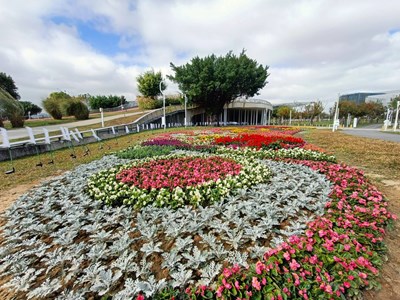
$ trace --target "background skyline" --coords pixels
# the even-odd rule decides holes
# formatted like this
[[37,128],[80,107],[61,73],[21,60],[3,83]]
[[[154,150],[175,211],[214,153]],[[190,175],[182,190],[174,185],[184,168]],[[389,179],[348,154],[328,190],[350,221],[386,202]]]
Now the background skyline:
[[[400,21],[398,17],[400,2],[396,0],[355,0],[351,1],[315,0],[294,1],[232,0],[179,1],[159,0],[145,1],[111,0],[107,1],[81,0],[58,0],[12,1],[0,0],[0,71],[9,75],[14,79],[22,100],[39,104],[53,91],[65,91],[71,95],[89,93],[93,95],[108,94],[124,95],[129,100],[135,100],[137,93],[136,78],[139,74],[151,69],[162,71],[163,75],[172,74],[169,64],[182,65],[195,56],[203,57],[211,54],[224,55],[231,50],[237,55],[245,48],[248,56],[269,67],[268,83],[258,97],[274,103],[320,100],[327,106],[331,106],[340,94],[355,92],[380,92],[400,89]],[[178,87],[167,80],[168,86],[166,93],[176,93]]]

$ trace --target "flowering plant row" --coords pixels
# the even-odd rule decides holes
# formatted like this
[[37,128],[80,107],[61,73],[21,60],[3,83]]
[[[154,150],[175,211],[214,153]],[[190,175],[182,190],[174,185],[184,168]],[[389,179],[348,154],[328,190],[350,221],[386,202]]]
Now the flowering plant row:
[[272,173],[265,165],[254,159],[241,157],[239,161],[227,153],[216,156],[211,156],[204,154],[199,154],[192,157],[186,157],[179,154],[166,155],[155,158],[150,158],[105,170],[90,177],[87,184],[90,196],[109,205],[116,205],[123,204],[132,205],[136,208],[152,205],[158,207],[170,206],[175,208],[188,204],[195,206],[206,205],[219,201],[239,188],[246,188],[259,183],[267,182]]
[[219,145],[245,147],[253,147],[258,149],[263,148],[275,148],[273,149],[283,148],[302,147],[306,142],[301,138],[279,133],[280,134],[243,134],[232,136],[219,137],[214,140],[215,145]]
[[225,299],[343,299],[347,296],[357,295],[361,287],[373,287],[377,285],[375,278],[382,261],[384,227],[394,218],[386,209],[387,203],[380,192],[375,187],[368,183],[361,172],[345,165],[331,164],[325,162],[293,161],[300,164],[305,165],[324,174],[334,185],[333,190],[330,196],[331,201],[327,203],[325,215],[309,223],[305,236],[293,236],[276,248],[268,251],[264,256],[264,260],[258,262],[248,269],[236,266],[224,269],[220,277],[216,291],[217,297]]
[[336,162],[336,158],[334,155],[330,155],[317,151],[311,150],[307,150],[302,148],[280,149],[276,150],[268,149],[263,149],[247,148],[235,149],[228,147],[219,147],[216,152],[219,154],[229,154],[234,156],[238,158],[241,157],[251,157],[261,159],[289,159],[287,158],[315,161],[319,161]]

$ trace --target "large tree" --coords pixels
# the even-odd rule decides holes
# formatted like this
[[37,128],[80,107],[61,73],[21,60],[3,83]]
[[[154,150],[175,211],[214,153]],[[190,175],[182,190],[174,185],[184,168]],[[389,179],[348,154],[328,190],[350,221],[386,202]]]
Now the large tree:
[[167,86],[163,80],[162,73],[160,72],[154,72],[154,70],[150,70],[150,71],[145,72],[137,77],[138,91],[145,97],[151,98],[153,99],[161,94],[160,87],[160,82],[162,82],[161,85],[161,90],[165,90]]
[[168,76],[169,79],[177,83],[181,91],[187,95],[190,103],[196,104],[205,109],[207,113],[214,116],[218,116],[223,110],[224,105],[229,103],[239,97],[251,97],[257,94],[267,83],[266,79],[269,75],[267,71],[269,67],[258,64],[256,60],[250,59],[243,50],[238,57],[231,51],[224,56],[217,56],[213,54],[203,58],[196,57],[184,65],[176,67],[173,63],[169,64],[176,75]]
[[18,89],[12,77],[3,72],[0,72],[0,88],[2,88],[4,90],[12,97],[16,100],[20,100],[20,96],[18,92]]

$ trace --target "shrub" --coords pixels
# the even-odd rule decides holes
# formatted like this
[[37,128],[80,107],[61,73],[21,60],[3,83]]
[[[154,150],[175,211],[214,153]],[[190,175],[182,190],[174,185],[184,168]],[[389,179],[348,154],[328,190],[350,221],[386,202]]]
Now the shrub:
[[52,119],[60,120],[62,119],[62,115],[61,108],[59,102],[59,100],[50,98],[48,98],[44,100],[43,99],[42,104],[47,113],[51,115],[54,118]]
[[137,96],[137,100],[139,108],[144,109],[155,109],[163,107],[163,101],[161,100],[145,97],[141,96]]
[[175,147],[171,146],[134,146],[136,147],[131,147],[129,148],[116,153],[117,157],[124,159],[140,159],[148,157],[151,157],[170,154],[174,149],[175,151]]
[[179,95],[168,95],[170,96],[166,96],[166,105],[180,105],[184,103],[184,99]]
[[47,113],[49,113],[54,119],[61,120],[63,116],[62,109],[62,104],[72,98],[71,97],[70,95],[64,92],[52,92],[46,99],[42,101],[42,104]]
[[73,100],[65,101],[62,105],[62,110],[64,115],[73,116],[78,120],[85,120],[89,118],[89,110],[87,106],[78,99],[71,99]]

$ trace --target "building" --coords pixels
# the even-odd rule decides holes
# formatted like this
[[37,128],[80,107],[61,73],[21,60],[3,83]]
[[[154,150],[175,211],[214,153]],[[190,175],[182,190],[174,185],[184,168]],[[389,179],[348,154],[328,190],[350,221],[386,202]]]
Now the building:
[[342,95],[339,97],[339,101],[349,101],[354,102],[357,104],[365,103],[367,97],[372,96],[380,95],[384,95],[386,93],[382,92],[374,92],[376,93],[368,92],[361,92],[357,93],[347,94]]
[[388,106],[390,103],[391,99],[395,98],[395,97],[400,95],[400,90],[395,90],[397,91],[392,91],[377,95],[373,95],[366,97],[365,101],[368,102],[375,102],[380,103],[384,106]]

